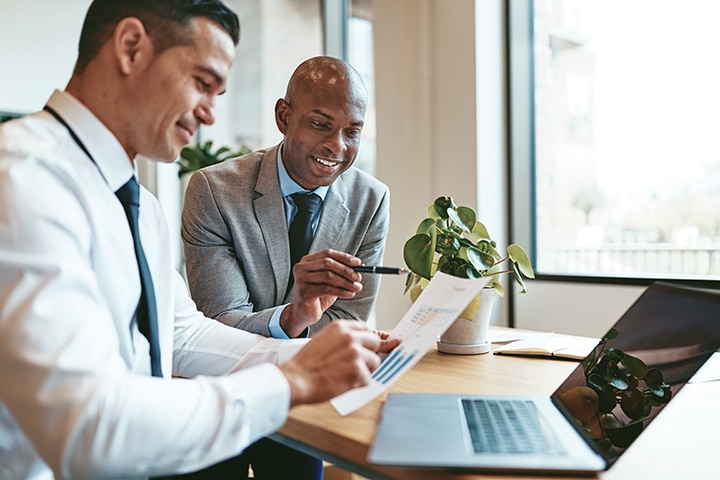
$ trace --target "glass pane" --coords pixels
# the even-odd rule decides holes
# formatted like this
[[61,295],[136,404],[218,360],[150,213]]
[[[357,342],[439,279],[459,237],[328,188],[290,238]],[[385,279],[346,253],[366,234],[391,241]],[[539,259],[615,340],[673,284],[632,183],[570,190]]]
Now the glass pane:
[[241,24],[241,36],[226,94],[218,99],[216,111],[217,121],[214,126],[202,129],[201,140],[214,140],[217,145],[239,146],[246,145],[254,150],[277,144],[282,138],[274,122],[274,106],[278,98],[284,96],[287,83],[294,69],[304,60],[323,53],[322,15],[321,0],[227,0],[227,4],[238,14]]
[[535,197],[537,268],[540,273],[671,278],[720,278],[720,97],[720,69],[717,59],[720,46],[720,3],[715,0],[536,0],[534,4],[535,56]]
[[376,112],[375,108],[373,36],[372,0],[351,0],[351,13],[348,24],[348,62],[354,66],[364,79],[368,92],[368,108],[365,118],[365,124],[363,128],[361,145],[356,161],[354,165],[373,175],[375,171],[376,147]]

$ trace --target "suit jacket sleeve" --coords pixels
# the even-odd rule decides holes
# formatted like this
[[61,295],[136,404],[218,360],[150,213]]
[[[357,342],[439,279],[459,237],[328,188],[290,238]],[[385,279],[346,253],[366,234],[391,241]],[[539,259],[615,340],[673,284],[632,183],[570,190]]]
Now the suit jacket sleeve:
[[[188,285],[193,299],[201,311],[209,317],[217,319],[228,325],[270,337],[269,320],[274,309],[270,308],[255,311],[255,306],[251,300],[250,289],[241,264],[235,252],[235,244],[230,225],[223,216],[221,209],[229,206],[218,204],[209,182],[203,172],[196,172],[191,177],[186,190],[182,218],[181,234],[184,245]],[[256,288],[267,288],[269,278],[257,279]],[[242,208],[238,205],[231,208]]]

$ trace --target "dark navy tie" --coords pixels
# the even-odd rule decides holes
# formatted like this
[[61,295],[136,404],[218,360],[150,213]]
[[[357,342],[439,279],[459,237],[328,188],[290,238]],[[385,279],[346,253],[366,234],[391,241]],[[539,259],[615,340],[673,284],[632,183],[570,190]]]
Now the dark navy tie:
[[141,282],[141,295],[136,314],[139,330],[147,338],[150,345],[151,369],[153,376],[162,377],[158,329],[157,308],[152,279],[139,235],[139,185],[134,176],[115,193],[124,208],[133,237],[135,251]]
[[291,268],[299,261],[302,256],[306,255],[308,251],[313,238],[312,219],[313,215],[321,205],[322,201],[318,195],[313,193],[296,193],[291,195],[298,209],[289,229],[289,236],[291,259]]

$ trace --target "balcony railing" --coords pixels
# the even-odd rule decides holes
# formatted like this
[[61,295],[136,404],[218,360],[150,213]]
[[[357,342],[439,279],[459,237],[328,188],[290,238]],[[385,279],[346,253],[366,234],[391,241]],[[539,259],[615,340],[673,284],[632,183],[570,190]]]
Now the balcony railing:
[[553,247],[550,251],[549,261],[537,266],[539,271],[563,274],[592,275],[614,275],[686,277],[691,278],[717,276],[720,280],[720,246],[681,246],[662,244],[634,244],[632,245],[572,246]]

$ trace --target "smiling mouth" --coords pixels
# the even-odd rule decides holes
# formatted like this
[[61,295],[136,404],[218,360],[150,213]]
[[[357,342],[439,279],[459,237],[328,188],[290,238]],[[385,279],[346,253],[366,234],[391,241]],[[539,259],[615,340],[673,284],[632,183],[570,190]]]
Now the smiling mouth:
[[313,156],[312,158],[317,162],[327,167],[331,167],[332,168],[337,166],[340,162],[337,162],[328,160]]
[[190,139],[195,135],[194,129],[191,128],[182,122],[178,122],[177,125],[184,131],[186,136]]

